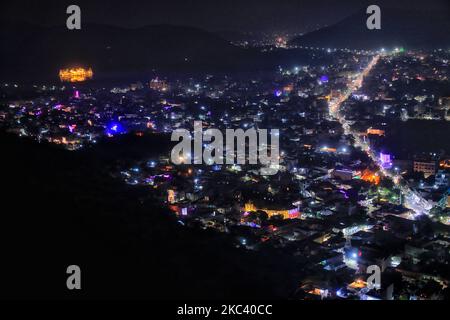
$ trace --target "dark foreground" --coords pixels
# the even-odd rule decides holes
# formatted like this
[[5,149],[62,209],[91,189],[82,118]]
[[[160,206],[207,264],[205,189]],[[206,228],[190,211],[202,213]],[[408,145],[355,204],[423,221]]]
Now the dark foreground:
[[[2,149],[2,204],[0,228],[0,239],[2,246],[0,298],[4,299],[133,298],[158,299],[198,299],[287,298],[294,289],[296,268],[286,257],[270,254],[241,251],[233,247],[227,236],[211,232],[186,229],[177,223],[176,218],[154,201],[147,190],[131,188],[111,178],[107,171],[116,161],[117,152],[108,147],[76,153],[10,136],[2,133],[0,137]],[[69,291],[66,287],[66,268],[71,264],[80,265],[82,272],[82,291]]]

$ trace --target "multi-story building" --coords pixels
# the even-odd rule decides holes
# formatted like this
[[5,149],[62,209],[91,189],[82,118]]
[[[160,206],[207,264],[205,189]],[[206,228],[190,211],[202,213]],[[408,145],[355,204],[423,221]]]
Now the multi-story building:
[[434,161],[414,161],[413,168],[414,172],[423,172],[425,177],[426,178],[436,173],[436,162]]

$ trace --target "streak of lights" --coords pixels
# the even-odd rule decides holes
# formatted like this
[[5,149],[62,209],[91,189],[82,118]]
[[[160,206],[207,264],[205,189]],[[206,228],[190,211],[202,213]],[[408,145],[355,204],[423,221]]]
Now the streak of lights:
[[427,200],[422,197],[415,191],[410,188],[400,175],[391,173],[382,166],[378,158],[371,149],[367,142],[362,140],[356,132],[352,130],[350,124],[339,111],[341,106],[351,95],[362,87],[364,79],[369,74],[380,59],[380,55],[376,55],[358,76],[354,80],[350,82],[346,91],[329,101],[329,112],[330,116],[338,120],[344,130],[345,135],[351,135],[354,139],[354,146],[359,148],[366,152],[366,153],[377,166],[382,174],[393,181],[399,188],[405,199],[405,207],[406,207],[414,211],[417,215],[424,214],[428,214],[432,206]]

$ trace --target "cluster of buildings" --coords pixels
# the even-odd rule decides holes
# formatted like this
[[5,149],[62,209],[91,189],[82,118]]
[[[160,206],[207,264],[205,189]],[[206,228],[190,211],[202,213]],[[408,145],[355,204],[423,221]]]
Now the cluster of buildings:
[[[395,52],[389,55],[383,55],[372,71],[366,78],[361,89],[354,93],[342,106],[346,119],[361,140],[379,155],[379,164],[387,171],[399,177],[415,190],[416,194],[436,208],[435,213],[445,210],[449,205],[448,163],[449,159],[448,141],[445,137],[450,134],[448,94],[448,85],[450,80],[449,63],[449,52],[441,50],[436,50],[429,52]],[[436,219],[448,223],[448,217],[437,214]]]
[[[292,297],[302,299],[438,299],[444,297],[450,278],[448,265],[450,249],[450,229],[448,193],[449,183],[449,167],[446,155],[433,156],[434,167],[428,162],[412,158],[410,167],[380,150],[379,163],[375,163],[368,153],[354,146],[354,139],[330,113],[329,102],[343,94],[373,57],[369,54],[342,52],[322,53],[332,57],[332,63],[280,67],[277,72],[254,75],[207,75],[200,77],[183,77],[173,80],[161,77],[112,88],[96,87],[68,87],[52,90],[34,87],[39,94],[33,99],[10,100],[0,111],[0,126],[18,134],[65,145],[68,149],[76,149],[116,135],[133,132],[139,135],[149,131],[169,134],[178,127],[193,131],[193,121],[202,121],[204,128],[228,129],[273,128],[280,130],[280,171],[274,176],[261,176],[258,165],[196,165],[171,163],[169,153],[156,155],[112,174],[129,184],[146,188],[176,215],[180,225],[201,229],[211,229],[229,234],[237,247],[258,251],[269,247],[296,258],[299,271],[298,287]],[[372,91],[373,78],[342,105],[347,114],[357,103],[385,104],[387,100],[393,105],[401,104],[408,110],[414,110],[415,95],[411,100],[399,89],[393,90],[394,75],[407,73],[417,82],[417,74],[443,80],[449,72],[441,65],[449,63],[438,54],[426,56],[406,54],[382,57],[381,67],[393,76],[381,75]],[[384,169],[406,179],[416,172],[423,172],[427,177],[410,186],[425,194],[430,192],[433,210],[424,216],[406,207],[404,190],[387,176]],[[368,117],[350,113],[349,120],[359,129],[361,138],[376,150],[379,143],[388,133],[379,122],[368,122]],[[381,282],[377,288],[367,286],[367,267],[377,265],[381,270]],[[438,108],[446,98],[431,94],[420,103]],[[435,182],[430,188],[427,181]]]
[[398,53],[384,56],[378,64],[367,83],[364,93],[354,95],[355,102],[350,107],[354,118],[373,120],[380,118],[387,120],[397,120],[404,121],[416,119],[421,120],[437,120],[450,121],[450,94],[448,90],[448,82],[450,78],[450,67],[449,55],[447,51],[433,51],[431,52],[416,52]]

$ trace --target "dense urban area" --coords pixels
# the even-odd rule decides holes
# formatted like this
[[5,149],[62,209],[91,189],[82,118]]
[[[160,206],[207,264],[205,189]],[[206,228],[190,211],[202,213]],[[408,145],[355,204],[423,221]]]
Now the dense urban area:
[[[240,73],[236,72],[191,75],[155,73],[148,78],[117,84],[89,82],[96,78],[96,69],[60,70],[61,83],[1,83],[0,127],[5,131],[43,143],[57,145],[76,153],[130,134],[139,140],[156,134],[165,138],[167,151],[129,162],[117,160],[108,170],[113,178],[135,188],[143,188],[174,216],[180,225],[202,233],[206,229],[228,234],[234,246],[256,252],[270,248],[292,257],[302,272],[290,297],[294,299],[400,299],[404,300],[443,299],[448,296],[450,249],[450,125],[450,52],[445,50],[411,51],[400,48],[372,51],[302,47],[314,63],[282,66],[273,71]],[[279,129],[280,155],[277,175],[262,175],[260,165],[194,164],[188,158],[182,166],[173,164],[170,157],[170,135],[175,129],[184,128],[192,131],[194,121],[202,121],[203,129]],[[367,286],[367,267],[378,265],[382,271],[381,284],[375,288]],[[272,48],[286,45],[280,37]],[[272,44],[262,50],[270,50]]]

